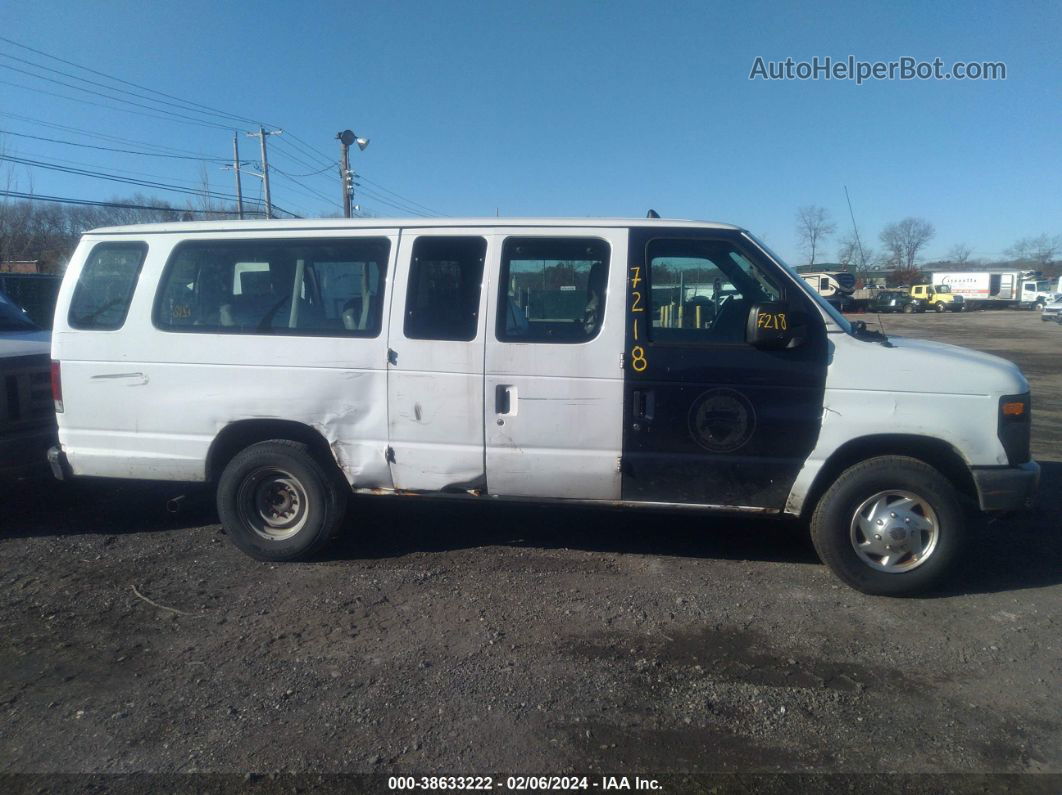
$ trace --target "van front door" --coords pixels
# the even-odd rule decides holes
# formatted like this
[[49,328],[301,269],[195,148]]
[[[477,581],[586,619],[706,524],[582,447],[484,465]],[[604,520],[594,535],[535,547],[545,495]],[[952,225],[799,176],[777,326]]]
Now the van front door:
[[624,340],[624,289],[627,229],[558,228],[547,233],[533,229],[499,230],[500,264],[491,271],[500,275],[491,291],[485,363],[485,429],[488,490],[493,495],[608,500],[619,499],[623,385],[621,362]]
[[402,232],[391,308],[388,341],[388,456],[395,489],[417,491],[465,491],[483,488],[485,481],[483,418],[483,360],[485,329],[484,295],[485,269],[490,239],[482,230],[446,229],[425,234]]
[[[734,508],[781,509],[799,470],[815,445],[821,422],[827,363],[827,344],[823,320],[808,298],[747,239],[734,230],[641,229],[631,231],[627,317],[622,496],[626,500],[707,505]],[[760,350],[744,342],[749,311],[757,303],[787,301],[790,321],[803,323],[803,343],[790,349]]]

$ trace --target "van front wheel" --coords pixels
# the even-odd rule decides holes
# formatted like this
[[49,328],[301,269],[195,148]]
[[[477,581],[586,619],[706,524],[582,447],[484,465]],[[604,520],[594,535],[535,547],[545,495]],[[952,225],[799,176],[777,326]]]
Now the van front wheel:
[[964,531],[963,513],[954,488],[936,469],[915,458],[882,455],[846,469],[818,502],[811,521],[812,540],[821,559],[842,581],[867,594],[899,596],[917,593],[937,586],[947,574],[961,550]]
[[303,559],[320,550],[337,532],[343,521],[348,493],[339,482],[338,475],[327,470],[312,454],[306,444],[287,440],[271,440],[252,445],[236,455],[224,469],[218,482],[217,501],[219,515],[229,537],[242,551],[259,560],[284,561]]

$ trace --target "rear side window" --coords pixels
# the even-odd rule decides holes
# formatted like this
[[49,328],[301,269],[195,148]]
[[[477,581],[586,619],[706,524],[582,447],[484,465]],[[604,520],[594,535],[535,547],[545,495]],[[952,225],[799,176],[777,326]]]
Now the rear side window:
[[182,244],[173,252],[162,279],[156,302],[154,320],[158,328],[171,331],[253,334],[376,337],[381,330],[383,297],[390,243],[385,237],[332,240],[196,241]]
[[72,328],[86,330],[117,330],[124,324],[140,271],[148,249],[144,243],[129,242],[99,243],[92,249],[75,286],[67,321]]
[[480,297],[486,242],[483,237],[418,237],[413,247],[404,324],[406,338],[463,341],[474,340],[477,334]]
[[599,331],[604,316],[610,247],[601,239],[563,238],[508,238],[503,249],[497,332],[498,340],[549,343],[578,343],[593,339]]

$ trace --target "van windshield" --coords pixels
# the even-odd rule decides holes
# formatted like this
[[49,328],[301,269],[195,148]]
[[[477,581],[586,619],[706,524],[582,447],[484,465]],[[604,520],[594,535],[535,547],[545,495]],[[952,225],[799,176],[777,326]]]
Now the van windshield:
[[804,292],[842,329],[847,333],[853,333],[853,326],[838,309],[831,304],[813,288],[789,265],[778,255],[774,252],[764,243],[748,232],[742,233],[763,251],[780,267],[787,271]]
[[0,331],[10,332],[15,331],[23,331],[30,332],[40,330],[29,318],[20,307],[15,304],[4,294],[0,292]]
[[946,284],[942,284],[938,285],[935,285],[933,289],[939,294],[950,294],[951,292],[950,286]]

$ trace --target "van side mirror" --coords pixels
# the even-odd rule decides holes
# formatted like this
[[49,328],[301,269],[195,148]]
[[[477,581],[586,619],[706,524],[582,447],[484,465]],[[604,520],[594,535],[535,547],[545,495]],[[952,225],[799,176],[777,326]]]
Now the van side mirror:
[[752,346],[762,349],[780,349],[789,346],[794,340],[795,320],[791,315],[788,304],[784,302],[768,302],[753,305],[749,313],[746,330],[746,341]]

